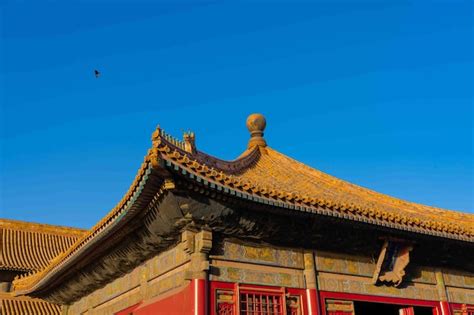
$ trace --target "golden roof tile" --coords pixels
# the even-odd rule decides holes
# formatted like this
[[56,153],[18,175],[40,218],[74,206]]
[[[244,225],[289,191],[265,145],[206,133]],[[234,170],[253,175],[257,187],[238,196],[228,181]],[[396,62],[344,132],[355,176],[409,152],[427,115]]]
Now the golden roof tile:
[[11,220],[0,219],[0,240],[1,244],[0,261],[0,270],[36,271],[46,267],[53,258],[63,253],[77,241],[85,232],[85,230],[73,228]]
[[243,169],[237,174],[214,169],[213,172],[223,172],[218,176],[212,176],[211,172],[201,171],[207,166],[195,161],[192,165],[184,165],[178,162],[183,158],[176,158],[176,154],[165,157],[174,164],[178,164],[189,171],[226,186],[260,196],[300,205],[322,207],[334,212],[347,212],[392,223],[409,226],[416,226],[429,230],[462,235],[472,239],[474,235],[474,215],[418,204],[402,200],[367,189],[336,178],[312,168],[290,158],[267,146],[256,161],[250,167]]
[[36,315],[57,315],[61,314],[61,307],[58,305],[49,303],[40,299],[31,298],[26,296],[16,297],[8,293],[0,293],[0,314],[5,315],[35,314]]

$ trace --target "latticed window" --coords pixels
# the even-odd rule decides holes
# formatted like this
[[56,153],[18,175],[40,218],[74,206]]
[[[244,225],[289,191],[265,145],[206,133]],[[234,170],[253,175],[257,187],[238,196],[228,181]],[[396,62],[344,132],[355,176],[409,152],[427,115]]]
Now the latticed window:
[[214,310],[212,315],[305,315],[302,310],[302,290],[298,289],[291,289],[266,287],[239,285],[217,284],[215,289],[213,289],[213,295],[215,299]]
[[465,304],[462,304],[460,308],[456,309],[453,310],[453,314],[456,315],[474,315],[474,306],[472,305],[469,306]]
[[240,294],[240,315],[283,315],[283,294],[261,293],[248,293],[244,292]]
[[220,315],[235,315],[235,313],[234,292],[229,290],[217,290],[217,314]]
[[218,314],[221,315],[234,315],[234,304],[223,302],[225,303],[222,303],[218,304]]

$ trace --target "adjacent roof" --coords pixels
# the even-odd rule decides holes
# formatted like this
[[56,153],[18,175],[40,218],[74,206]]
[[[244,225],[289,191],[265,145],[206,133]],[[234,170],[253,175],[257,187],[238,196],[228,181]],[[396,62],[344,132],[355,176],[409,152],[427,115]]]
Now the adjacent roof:
[[[44,268],[57,256],[63,253],[75,243],[84,234],[86,230],[65,227],[19,221],[12,220],[0,219],[0,242],[1,246],[0,255],[0,272],[5,271],[11,271],[27,273],[39,271]],[[11,293],[0,292],[0,314],[43,314],[48,315],[61,314],[61,310],[59,305],[49,303],[40,299],[34,299],[24,296],[19,297],[15,296]]]
[[0,241],[1,245],[0,258],[0,270],[37,271],[46,267],[53,258],[63,253],[75,243],[84,234],[86,230],[65,227],[26,222],[11,220],[0,219]]
[[57,315],[61,314],[61,307],[58,305],[49,303],[39,299],[36,299],[24,296],[22,297],[14,297],[10,294],[6,293],[0,293],[0,314],[5,315],[31,314],[40,315]]
[[13,282],[16,288],[26,294],[33,292],[47,283],[53,274],[65,268],[67,262],[77,258],[89,244],[108,233],[112,233],[114,226],[124,218],[136,202],[140,201],[142,190],[152,171],[163,174],[163,169],[187,180],[195,181],[217,193],[226,194],[252,202],[264,204],[273,207],[285,208],[291,211],[299,211],[363,222],[395,229],[466,241],[474,243],[474,215],[417,204],[390,197],[336,178],[305,165],[267,146],[262,134],[266,123],[264,117],[258,114],[252,114],[247,121],[247,126],[251,134],[248,149],[235,161],[224,161],[196,150],[193,133],[185,133],[183,141],[173,138],[159,128],[154,133],[152,137],[153,144],[147,155],[133,183],[121,201],[111,212],[70,248],[39,273]]

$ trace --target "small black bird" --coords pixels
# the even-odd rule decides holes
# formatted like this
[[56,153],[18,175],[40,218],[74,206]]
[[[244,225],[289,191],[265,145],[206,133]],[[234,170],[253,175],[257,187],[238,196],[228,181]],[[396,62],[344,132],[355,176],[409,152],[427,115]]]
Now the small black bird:
[[99,77],[101,73],[97,70],[95,68],[94,73],[96,78],[98,78]]

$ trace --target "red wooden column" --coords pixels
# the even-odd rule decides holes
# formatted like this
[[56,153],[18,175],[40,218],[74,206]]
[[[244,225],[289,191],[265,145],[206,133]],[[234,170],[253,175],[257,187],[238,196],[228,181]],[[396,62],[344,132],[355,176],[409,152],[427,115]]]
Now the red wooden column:
[[442,271],[438,269],[434,272],[436,277],[438,294],[440,299],[440,307],[439,305],[440,314],[438,315],[452,315],[451,309],[449,304],[445,286],[444,279]]
[[208,291],[208,276],[209,264],[208,255],[212,247],[212,232],[207,230],[202,230],[198,232],[188,231],[183,232],[182,236],[186,249],[191,255],[191,263],[186,277],[191,281],[192,301],[193,308],[192,311],[192,315],[204,315],[208,314],[209,305],[208,307],[209,300]]
[[207,314],[208,304],[207,287],[208,283],[207,279],[192,279],[193,302],[193,315],[203,315]]
[[304,251],[304,273],[306,285],[306,296],[308,307],[308,315],[319,315],[320,313],[319,311],[317,287],[317,282],[315,268],[314,255],[314,251]]
[[444,301],[440,301],[440,308],[439,306],[440,314],[438,315],[450,315],[452,314],[451,309],[449,303],[450,302]]

